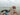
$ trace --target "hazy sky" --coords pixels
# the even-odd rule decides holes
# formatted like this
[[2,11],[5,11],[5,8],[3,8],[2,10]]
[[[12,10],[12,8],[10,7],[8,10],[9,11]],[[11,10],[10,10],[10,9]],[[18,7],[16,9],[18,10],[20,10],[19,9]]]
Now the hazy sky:
[[15,5],[16,4],[15,0],[0,0],[0,7],[10,7],[14,4]]

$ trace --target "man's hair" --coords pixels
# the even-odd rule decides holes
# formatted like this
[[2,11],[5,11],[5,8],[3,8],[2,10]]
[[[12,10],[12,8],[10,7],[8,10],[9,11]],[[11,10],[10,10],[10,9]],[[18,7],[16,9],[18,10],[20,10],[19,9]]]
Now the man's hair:
[[3,11],[4,10],[0,11],[3,12]]
[[9,10],[3,10],[0,12],[6,11],[7,12]]

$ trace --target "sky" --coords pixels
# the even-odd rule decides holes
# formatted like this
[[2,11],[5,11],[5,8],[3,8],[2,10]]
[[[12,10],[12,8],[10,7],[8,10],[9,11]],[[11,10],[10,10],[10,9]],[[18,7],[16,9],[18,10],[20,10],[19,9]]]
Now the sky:
[[16,4],[15,0],[0,0],[0,7],[11,7],[11,6]]

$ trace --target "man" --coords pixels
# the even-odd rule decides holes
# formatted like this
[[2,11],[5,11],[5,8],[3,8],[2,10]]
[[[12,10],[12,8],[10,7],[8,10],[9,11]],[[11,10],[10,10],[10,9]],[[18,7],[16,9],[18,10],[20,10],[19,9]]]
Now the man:
[[1,13],[1,15],[8,15],[8,10],[2,10]]
[[12,6],[10,9],[9,15],[17,15],[16,12],[16,6]]

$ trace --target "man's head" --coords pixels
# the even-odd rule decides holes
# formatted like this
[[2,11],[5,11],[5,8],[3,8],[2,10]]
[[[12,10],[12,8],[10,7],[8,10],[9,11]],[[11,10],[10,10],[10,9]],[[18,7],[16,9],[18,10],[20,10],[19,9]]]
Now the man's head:
[[16,6],[12,6],[12,7],[14,11],[15,14],[16,12]]

